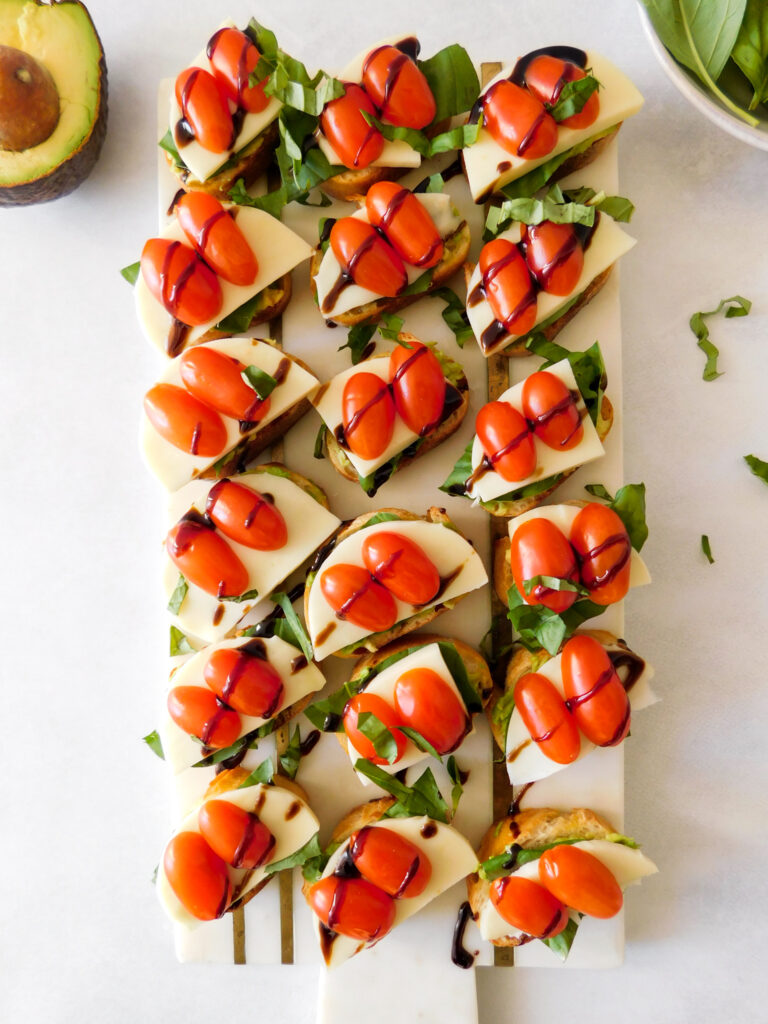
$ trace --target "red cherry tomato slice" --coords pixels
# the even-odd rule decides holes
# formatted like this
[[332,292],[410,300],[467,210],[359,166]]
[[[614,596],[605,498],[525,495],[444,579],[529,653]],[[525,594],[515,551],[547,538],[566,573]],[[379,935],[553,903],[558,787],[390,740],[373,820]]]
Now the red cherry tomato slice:
[[420,733],[436,750],[441,755],[449,753],[458,747],[467,733],[470,723],[465,706],[452,689],[438,673],[428,668],[414,668],[403,673],[396,681],[394,695],[395,707],[404,724]]
[[[570,61],[544,54],[533,59],[525,70],[525,83],[530,92],[543,103],[551,105],[556,104],[566,82],[579,80],[585,77],[585,71]],[[574,129],[586,128],[595,121],[599,112],[599,100],[597,92],[593,92],[585,103],[581,111],[559,122],[561,125]]]
[[367,531],[362,547],[363,562],[371,575],[401,601],[417,606],[426,604],[434,598],[440,588],[440,577],[437,569],[421,547],[402,534],[388,531]]
[[507,239],[494,239],[486,244],[480,252],[479,264],[482,275],[482,287],[495,317],[510,334],[523,335],[535,325],[537,313],[537,301],[536,292],[527,265],[517,246]]
[[[360,756],[380,765],[398,762],[401,758],[407,742],[405,735],[397,728],[401,723],[392,707],[383,699],[373,694],[361,693],[350,698],[345,707],[343,715],[343,724],[348,740]],[[361,732],[358,726],[359,715],[367,712],[374,715],[389,729],[396,743],[397,751],[394,761],[390,762],[377,754],[371,740]]]
[[242,714],[267,719],[272,718],[281,707],[284,695],[284,686],[280,675],[270,663],[257,653],[251,653],[247,643],[240,648],[219,648],[212,653],[204,666],[203,677],[209,688],[224,702]]
[[362,111],[370,115],[376,116],[376,110],[372,101],[365,91],[358,84],[346,83],[344,95],[327,103],[320,116],[321,130],[332,146],[342,164],[351,169],[361,169],[367,167],[381,155],[385,140],[379,131],[365,120]]
[[230,746],[239,737],[241,726],[239,715],[234,711],[224,706],[209,689],[197,686],[179,686],[170,690],[167,701],[167,707],[170,716],[177,726],[189,735],[199,738],[205,747],[213,749],[221,749]]
[[251,549],[267,551],[277,550],[285,546],[288,538],[285,520],[278,508],[259,492],[241,483],[223,478],[210,489],[206,503],[206,514],[226,537]]
[[258,270],[258,264],[254,253],[231,213],[212,195],[202,192],[187,192],[176,202],[175,211],[179,223],[190,242],[205,261],[219,276],[236,285],[245,286],[254,283]]
[[266,862],[275,845],[275,838],[255,813],[249,812],[228,800],[212,799],[203,803],[198,814],[198,826],[203,837],[214,852],[228,864],[239,869],[253,869]]
[[538,938],[552,937],[560,933],[566,926],[569,918],[564,904],[542,885],[530,879],[516,877],[512,875],[495,880],[490,886],[490,898],[493,905],[504,920],[526,934]]
[[231,899],[231,886],[226,864],[210,847],[201,834],[194,832],[184,831],[179,833],[170,840],[164,852],[163,863],[165,874],[173,891],[186,910],[197,919],[204,921],[215,920],[223,915]]
[[559,692],[550,680],[541,673],[528,672],[517,681],[514,691],[514,701],[526,728],[534,741],[545,756],[559,764],[569,764],[577,758],[580,751],[581,742],[576,722]]
[[446,382],[439,361],[430,348],[420,342],[409,342],[409,349],[399,344],[392,351],[389,362],[389,374],[391,390],[397,412],[409,428],[420,436],[424,436],[434,429],[441,420],[445,404]]
[[209,41],[206,50],[206,54],[212,65],[216,79],[227,97],[239,107],[251,113],[261,112],[268,105],[269,99],[265,94],[267,79],[254,86],[249,86],[249,77],[261,57],[257,48],[246,34],[232,27],[224,27],[216,32]]
[[548,576],[578,582],[578,569],[573,549],[561,531],[551,521],[538,517],[524,522],[515,532],[511,540],[510,551],[511,566],[515,584],[525,603],[534,605],[541,604],[560,614],[572,606],[578,595],[573,591],[557,591],[540,584],[535,585],[530,594],[525,594],[524,581],[539,576]]
[[511,482],[523,480],[533,473],[537,464],[537,460],[533,436],[523,415],[506,401],[493,401],[482,407],[476,418],[476,432],[485,455],[494,470],[505,480]]
[[367,942],[381,938],[389,932],[394,922],[395,912],[395,902],[381,888],[362,878],[345,878],[332,875],[313,883],[307,895],[309,905],[325,926],[331,930],[357,940]]
[[358,218],[344,217],[335,221],[330,233],[330,244],[344,275],[351,277],[355,284],[385,297],[396,297],[407,286],[407,275],[400,256],[378,233],[373,226]]
[[497,144],[508,152],[525,159],[537,159],[545,156],[556,146],[558,130],[557,124],[538,99],[526,90],[507,80],[502,80],[494,85],[485,93],[483,103],[484,124]]
[[166,550],[174,563],[187,580],[213,596],[220,598],[231,596],[238,596],[248,590],[249,576],[247,569],[227,542],[201,516],[183,517],[169,532],[166,539]]
[[175,385],[161,383],[151,388],[144,398],[144,409],[151,424],[163,438],[175,447],[189,454],[202,457],[213,457],[222,452],[226,446],[227,436],[226,426],[217,412],[182,388]]
[[569,450],[577,446],[583,438],[583,428],[575,397],[559,377],[547,371],[538,371],[528,377],[523,384],[522,395],[522,403],[525,416],[533,426],[536,437],[553,450]]
[[621,519],[613,510],[593,501],[580,510],[571,527],[570,539],[579,560],[581,581],[590,592],[590,600],[599,605],[610,605],[624,598],[629,588],[631,552],[631,542]]
[[180,73],[176,80],[175,87],[176,100],[181,110],[184,128],[204,149],[216,153],[226,153],[234,143],[234,126],[227,102],[215,77],[207,71],[197,67],[191,67]]
[[432,873],[431,863],[427,855],[411,841],[388,828],[366,826],[350,835],[348,848],[350,858],[363,877],[377,886],[393,898],[412,898],[420,895],[429,883]]
[[587,851],[571,845],[560,845],[544,851],[539,861],[539,878],[549,891],[565,904],[581,913],[598,918],[609,918],[615,916],[622,907],[623,897],[621,889],[610,870],[596,857]]
[[179,363],[181,377],[186,389],[203,402],[227,416],[245,423],[257,423],[266,416],[270,406],[270,396],[262,400],[243,378],[242,373],[246,368],[245,364],[222,352],[199,344],[182,353]]
[[337,564],[326,569],[322,574],[320,580],[321,590],[326,600],[339,618],[347,620],[355,625],[373,632],[388,630],[397,620],[397,606],[391,593],[372,578],[366,569],[360,566],[348,564]]
[[204,324],[215,318],[221,310],[223,302],[220,284],[216,276],[192,248],[179,242],[166,239],[154,238],[146,242],[141,255],[141,274],[151,293],[170,315],[185,325],[196,326]]
[[564,691],[570,708],[580,729],[597,746],[614,746],[623,741],[629,731],[631,714],[629,699],[608,655],[600,643],[592,637],[581,635],[571,638],[564,646],[561,660]]
[[366,213],[371,224],[385,234],[389,242],[404,261],[422,268],[431,268],[439,262],[443,254],[443,243],[434,222],[424,206],[412,192],[392,182],[382,181],[373,185],[366,194]]
[[359,372],[348,378],[344,386],[342,396],[342,420],[345,440],[350,450],[365,460],[373,460],[382,454],[390,443],[394,429],[395,405],[388,386],[378,375],[367,372]]
[[540,224],[527,227],[524,232],[524,239],[526,250],[526,261],[530,271],[542,290],[558,296],[569,296],[575,289],[582,273],[584,261],[583,247],[573,226],[568,224],[555,224],[545,220]]
[[381,112],[381,116],[392,124],[421,130],[431,123],[436,114],[436,103],[425,76],[411,57],[391,45],[384,45],[369,53],[363,64],[362,82],[366,91]]

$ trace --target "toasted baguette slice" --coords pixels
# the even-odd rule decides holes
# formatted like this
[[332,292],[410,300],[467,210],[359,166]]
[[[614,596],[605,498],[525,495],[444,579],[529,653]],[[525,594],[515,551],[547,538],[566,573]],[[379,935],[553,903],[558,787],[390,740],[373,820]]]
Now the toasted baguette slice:
[[350,169],[333,176],[320,183],[319,188],[329,196],[338,200],[359,202],[364,199],[367,192],[376,183],[383,180],[391,181],[399,178],[413,168],[399,167],[388,167],[370,166],[362,169]]
[[[329,318],[335,323],[345,326],[350,326],[367,321],[375,321],[384,313],[394,312],[407,306],[445,284],[464,264],[468,254],[470,245],[470,231],[466,221],[462,221],[457,229],[444,239],[444,251],[441,259],[432,270],[432,277],[429,287],[423,291],[414,294],[397,296],[389,298],[383,297]],[[317,291],[315,281],[323,256],[323,250],[318,247],[312,255],[310,263],[310,276],[313,295],[317,298]]]
[[192,343],[189,347],[209,341],[233,336],[279,317],[288,305],[292,294],[292,279],[291,274],[287,273],[262,290],[257,297],[258,301],[250,321],[246,327],[231,331],[223,330],[213,327]]
[[229,194],[238,178],[243,178],[245,187],[249,187],[267,170],[271,163],[279,140],[278,121],[274,120],[245,147],[241,152],[226,162],[222,170],[203,181],[196,179],[188,168],[177,165],[170,154],[166,154],[169,166],[187,191],[201,191],[209,193],[224,201],[230,201]]

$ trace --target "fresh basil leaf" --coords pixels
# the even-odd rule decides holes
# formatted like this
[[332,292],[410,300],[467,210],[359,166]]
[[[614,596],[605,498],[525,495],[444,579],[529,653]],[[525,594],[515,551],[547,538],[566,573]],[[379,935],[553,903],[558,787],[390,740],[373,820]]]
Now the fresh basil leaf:
[[473,440],[471,440],[458,459],[446,480],[439,486],[440,490],[451,495],[466,496],[466,482],[472,474],[472,456]]
[[323,422],[319,428],[315,440],[313,452],[313,457],[318,460],[322,460],[326,457],[324,451],[325,445],[325,437],[327,428]]
[[402,329],[404,322],[402,318],[394,314],[383,313],[378,326],[378,331],[385,340],[398,341],[398,337]]
[[[550,477],[542,478],[514,491],[509,492],[489,501],[480,501],[480,506],[492,513],[503,505],[540,494],[556,486],[563,479],[563,473],[558,473]],[[502,510],[501,514],[505,514]]]
[[578,923],[574,918],[570,918],[564,929],[556,935],[540,940],[546,945],[563,961],[565,961],[569,953],[578,930]]
[[168,603],[167,609],[173,614],[177,615],[182,606],[188,591],[188,584],[184,576],[180,573],[176,585]]
[[432,158],[443,153],[462,149],[474,144],[477,140],[481,124],[477,123],[458,125],[433,137],[429,143],[428,157]]
[[600,82],[588,73],[582,78],[565,82],[556,103],[549,107],[549,112],[556,122],[561,122],[581,111],[590,97],[600,88]]
[[238,205],[261,210],[280,220],[283,207],[293,200],[298,200],[300,196],[309,195],[306,191],[295,188],[290,188],[284,184],[278,188],[260,196],[251,196],[247,191],[243,179],[239,178],[228,194],[230,200]]
[[232,758],[239,754],[244,749],[257,749],[260,739],[274,732],[277,724],[273,720],[266,723],[257,729],[237,739],[233,744],[226,748],[221,748],[206,756],[193,764],[192,768],[209,767],[214,766]]
[[251,589],[241,594],[222,597],[220,600],[231,603],[243,603],[248,601],[252,601],[259,597],[259,593],[258,589]]
[[259,292],[229,314],[215,325],[216,329],[234,335],[241,334],[248,329],[254,316],[261,305],[263,300],[263,292]]
[[294,732],[290,736],[289,742],[284,752],[279,754],[279,761],[285,776],[290,779],[295,779],[301,759],[301,740],[300,727],[297,725]]
[[441,173],[437,172],[428,177],[425,187],[423,191],[427,193],[441,193],[444,191],[445,181]]
[[606,501],[607,505],[620,517],[627,531],[632,547],[639,553],[648,537],[648,530],[646,518],[645,483],[623,485],[613,498],[602,484],[591,484],[585,485],[585,490],[593,496]]
[[714,310],[697,312],[692,315],[689,322],[690,328],[698,339],[697,344],[707,357],[702,377],[706,381],[711,381],[722,375],[717,369],[717,360],[720,352],[710,339],[709,330],[705,323],[706,318],[717,315],[724,310],[726,318],[748,315],[751,308],[751,301],[738,295],[723,299]]
[[765,483],[768,484],[768,463],[760,459],[754,455],[744,455],[744,460],[749,467],[751,472]]
[[371,339],[377,328],[377,324],[365,323],[359,323],[350,328],[347,336],[347,340],[345,344],[339,347],[338,352],[346,348],[350,349],[351,362],[354,366],[361,361],[366,354]]
[[480,85],[475,68],[466,50],[458,44],[453,44],[444,48],[430,58],[416,62],[425,76],[436,102],[436,112],[432,123],[438,123],[443,120],[470,110],[479,95]]
[[588,493],[609,503],[613,502],[614,498],[603,485],[598,483],[599,484],[591,484],[585,485],[585,489]]
[[132,285],[135,285],[140,273],[141,266],[140,261],[136,261],[136,262],[126,266],[119,271],[122,277]]
[[618,222],[629,222],[634,214],[635,207],[628,198],[620,196],[606,196],[604,192],[597,193],[594,189],[587,187],[582,187],[575,189],[560,190],[558,185],[553,185],[548,196],[557,189],[561,197],[558,201],[566,201],[578,204],[588,204]]
[[345,706],[351,695],[346,685],[328,697],[317,701],[311,704],[304,710],[304,714],[314,726],[322,731],[344,731],[341,719]]
[[355,770],[364,775],[381,788],[396,798],[396,804],[386,813],[384,817],[395,817],[427,815],[444,823],[448,823],[448,807],[438,788],[431,770],[428,767],[411,788],[382,769],[361,757],[355,763]]
[[386,522],[401,520],[397,514],[389,512],[379,512],[372,515],[363,526],[362,529],[367,529],[373,526]]
[[402,126],[396,126],[382,121],[374,115],[362,109],[361,114],[368,125],[377,129],[386,140],[392,142],[402,141],[424,158],[428,158],[430,151],[430,141],[423,131]]
[[506,691],[497,701],[494,706],[491,716],[493,723],[496,724],[502,739],[502,746],[506,738],[510,719],[515,707],[514,692],[514,688]]
[[[255,45],[259,52],[261,60],[274,64],[279,50],[275,33],[260,24],[256,19],[252,17],[245,31]],[[267,76],[263,74],[262,78]]]
[[341,842],[331,842],[327,848],[316,855],[307,857],[302,868],[302,874],[305,880],[309,882],[316,882],[322,875],[332,854],[342,845]]
[[449,777],[452,783],[451,798],[451,817],[454,817],[463,792],[462,772],[459,768],[454,755],[450,755],[447,760],[446,767]]
[[278,385],[278,381],[271,375],[265,371],[254,365],[249,365],[242,371],[241,376],[245,382],[253,389],[261,400],[265,400]]
[[429,269],[422,274],[417,278],[403,290],[402,295],[409,295],[420,294],[428,290],[432,282],[433,270]]
[[553,655],[557,654],[564,639],[569,636],[586,620],[602,614],[604,607],[584,599],[578,600],[566,611],[559,614],[542,605],[527,605],[513,585],[507,592],[508,610],[507,614],[521,642],[528,650],[535,651],[542,647],[549,653]]
[[734,46],[745,11],[746,0],[709,0],[705,5],[699,0],[643,0],[658,37],[676,60],[701,77],[703,70],[713,81],[718,79]]
[[383,484],[387,482],[396,471],[403,459],[413,457],[418,449],[424,442],[425,438],[419,438],[366,477],[357,476],[359,484],[368,496],[372,497]]
[[555,202],[546,196],[544,198],[522,197],[506,200],[498,206],[491,206],[487,213],[483,238],[487,242],[514,223],[523,223],[529,225],[535,225],[547,221],[554,223],[575,223],[590,227],[594,224],[596,207],[574,202]]
[[165,758],[161,740],[157,730],[154,730],[142,738],[143,741],[156,756],[164,760]]
[[411,739],[418,749],[441,762],[442,758],[432,744],[420,733],[414,729],[406,726],[400,726],[398,730]]
[[731,55],[736,64],[752,85],[754,94],[748,109],[752,110],[768,98],[768,8],[763,0],[747,0],[745,12]]
[[322,850],[319,839],[319,834],[317,832],[307,843],[294,853],[283,859],[266,864],[264,870],[266,875],[271,875],[284,870],[291,869],[295,867],[301,867],[309,861],[322,856]]
[[397,744],[394,736],[384,723],[373,712],[362,712],[358,715],[357,724],[358,730],[371,742],[378,757],[383,758],[389,764],[393,764],[398,754]]
[[613,125],[608,128],[544,162],[525,175],[510,182],[501,188],[501,193],[508,198],[514,198],[526,196],[532,196],[547,184],[563,163],[573,157],[581,154],[591,147],[594,143],[618,130],[618,125]]
[[714,564],[715,560],[712,554],[710,542],[708,535],[701,535],[701,549],[710,564]]
[[168,153],[172,158],[177,167],[181,168],[185,168],[186,166],[177,148],[170,127],[158,143],[159,147]]
[[240,785],[237,789],[248,788],[260,784],[267,784],[271,783],[274,773],[274,767],[271,758],[267,758],[258,765]]
[[318,117],[321,113],[325,104],[344,95],[344,87],[341,82],[321,72],[310,79],[303,64],[293,58],[284,55],[279,57],[269,83],[265,89],[265,94],[272,96],[294,109]]
[[294,608],[289,595],[284,592],[274,592],[269,598],[272,602],[279,605],[282,609],[286,619],[299,643],[299,645],[308,662],[313,660],[314,654],[310,640],[302,625]]
[[193,648],[185,634],[175,626],[170,625],[170,656],[173,657],[182,655],[195,653],[195,649]]
[[474,337],[473,331],[468,319],[465,304],[451,288],[443,286],[430,293],[434,297],[446,303],[441,315],[444,321],[454,334],[458,346],[462,349],[466,342]]
[[586,588],[579,584],[567,579],[545,575],[538,575],[522,581],[525,594],[529,596],[536,587],[540,585],[548,589],[559,592],[561,591],[574,592],[582,596],[588,596],[589,592]]
[[456,647],[450,642],[442,640],[438,642],[441,655],[454,681],[468,711],[472,714],[482,711],[482,702],[477,691],[470,681],[465,664]]
[[478,868],[478,875],[483,879],[487,881],[494,881],[509,874],[512,868],[514,862],[512,856],[508,850],[505,851],[483,861]]
[[284,617],[276,619],[273,626],[274,631],[274,635],[300,650],[301,646],[298,635],[296,634],[291,626]]
[[546,368],[563,359],[567,359],[574,374],[578,388],[586,404],[593,423],[597,424],[599,418],[603,395],[607,382],[605,367],[599,344],[595,342],[589,349],[581,352],[572,352],[538,334],[535,334],[526,341],[525,347],[530,351],[545,358],[541,368]]

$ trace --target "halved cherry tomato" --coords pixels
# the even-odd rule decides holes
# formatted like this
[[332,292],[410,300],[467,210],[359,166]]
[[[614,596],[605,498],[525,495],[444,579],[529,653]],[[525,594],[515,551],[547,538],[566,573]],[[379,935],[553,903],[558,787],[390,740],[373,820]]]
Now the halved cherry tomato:
[[559,845],[544,851],[539,861],[539,876],[541,883],[562,902],[581,913],[600,918],[610,918],[618,913],[623,903],[622,891],[611,871],[596,857],[587,851],[572,845]]
[[524,416],[506,401],[492,401],[482,407],[476,418],[476,432],[485,455],[489,460],[493,469],[505,480],[512,482],[523,480],[533,473],[537,464],[537,459],[533,437]]
[[439,233],[431,217],[419,199],[407,189],[392,182],[382,181],[373,185],[366,194],[366,212],[370,223],[384,233],[392,246],[404,261],[424,269],[435,266],[442,257],[444,247]]
[[402,534],[388,531],[368,530],[362,545],[362,558],[367,569],[373,577],[400,600],[416,606],[426,604],[435,597],[440,586],[440,578],[438,570],[420,546]]
[[394,695],[395,707],[404,724],[420,733],[441,755],[449,753],[457,748],[467,733],[469,726],[469,720],[465,706],[455,692],[437,672],[428,668],[414,668],[403,673],[396,681]]
[[565,451],[574,448],[583,439],[583,427],[574,396],[561,379],[554,374],[547,371],[537,371],[525,380],[522,390],[522,403],[524,413],[528,421],[534,424],[533,429],[536,436],[545,444],[552,449]]
[[321,590],[326,600],[339,617],[371,632],[377,632],[389,629],[397,620],[397,609],[395,601],[391,593],[372,578],[368,571],[361,566],[349,564],[338,564],[330,567],[321,574],[320,582]]
[[590,599],[598,605],[610,605],[624,598],[629,588],[631,553],[631,544],[626,528],[618,515],[606,506],[596,502],[592,502],[583,507],[575,518],[571,528],[570,539],[578,557],[582,584],[590,591]]
[[534,605],[541,604],[558,613],[569,609],[578,596],[576,592],[567,590],[557,591],[540,584],[535,585],[529,595],[525,593],[524,582],[538,576],[550,576],[574,582],[578,582],[578,569],[574,552],[566,538],[554,523],[541,517],[535,517],[523,523],[515,532],[511,539],[510,552],[511,566],[515,584],[525,603]]
[[401,259],[393,247],[382,238],[372,225],[358,218],[344,217],[335,221],[330,233],[330,244],[344,274],[348,275],[359,286],[374,292],[383,297],[395,297],[407,286],[407,275]]
[[227,102],[215,77],[210,73],[198,67],[191,67],[180,73],[176,79],[175,88],[176,100],[181,110],[183,119],[189,127],[192,135],[203,148],[214,153],[226,153],[234,143],[234,126]]
[[608,655],[600,643],[592,637],[581,635],[572,638],[564,645],[561,662],[564,691],[570,708],[579,727],[592,742],[599,746],[611,746],[619,744],[629,732],[631,711],[629,699]]
[[[343,714],[343,723],[345,732],[350,743],[360,756],[378,764],[397,763],[401,758],[407,742],[406,737],[397,727],[402,724],[393,708],[381,697],[363,692],[350,698],[345,707]],[[394,761],[390,762],[377,754],[371,740],[361,732],[358,726],[358,716],[366,712],[374,715],[389,729],[396,743],[397,751]]]
[[558,296],[569,296],[576,286],[583,270],[584,254],[583,247],[573,226],[569,224],[556,224],[549,221],[545,221],[537,225],[525,227],[523,239],[526,247],[526,261],[530,271],[542,290]]
[[269,100],[264,91],[268,80],[266,79],[255,86],[249,86],[249,77],[261,57],[257,48],[246,34],[232,27],[224,27],[216,32],[209,41],[205,52],[213,67],[215,76],[227,97],[239,107],[253,113],[262,111],[267,105]]
[[351,451],[367,460],[375,459],[387,448],[393,435],[395,416],[395,405],[387,383],[374,373],[359,372],[348,378],[344,385],[342,397],[342,420],[345,440]]
[[306,895],[309,905],[325,926],[331,930],[357,940],[366,942],[381,938],[388,933],[394,923],[395,903],[381,888],[362,878],[345,878],[331,875],[313,884]]
[[284,686],[280,675],[272,665],[263,658],[248,651],[248,644],[240,648],[220,648],[213,652],[204,667],[203,678],[212,691],[224,702],[242,714],[267,719],[272,717],[280,708],[284,694]]
[[381,116],[392,124],[417,129],[425,128],[435,118],[436,106],[434,97],[425,76],[411,57],[393,46],[383,45],[368,54],[363,64],[362,82],[366,91],[381,112]]
[[169,239],[153,238],[145,243],[141,258],[141,274],[151,293],[172,317],[189,326],[198,326],[214,319],[222,308],[223,301],[221,287],[215,274],[191,247]]
[[493,905],[504,920],[526,934],[538,938],[552,937],[560,933],[568,923],[568,913],[563,903],[542,885],[530,879],[512,876],[496,879],[490,886],[490,898]]
[[170,717],[184,732],[201,740],[204,746],[214,749],[221,749],[229,746],[239,737],[241,725],[239,714],[223,705],[208,688],[196,686],[178,686],[170,690],[167,700],[167,706]]
[[254,253],[231,213],[213,196],[204,192],[186,192],[177,202],[175,208],[178,221],[189,240],[199,254],[216,273],[226,280],[236,285],[245,286],[254,283],[258,270],[258,264]]
[[262,400],[241,375],[247,366],[233,357],[204,345],[189,348],[181,355],[179,364],[181,377],[188,391],[223,414],[247,423],[258,423],[267,413],[270,406],[270,396]]
[[[585,71],[572,62],[551,55],[543,54],[533,59],[525,70],[525,84],[532,94],[545,104],[554,105],[558,100],[566,82],[579,80],[585,77]],[[561,125],[575,129],[587,127],[595,121],[599,112],[599,99],[596,91],[590,95],[580,112],[560,121]]]
[[483,102],[484,124],[498,145],[508,152],[526,159],[537,159],[546,155],[553,149],[557,141],[557,124],[538,99],[526,90],[506,79],[494,84],[485,94]]
[[219,598],[240,595],[248,589],[249,575],[246,568],[227,542],[199,516],[188,518],[184,516],[169,532],[166,539],[166,549],[171,559],[188,581],[210,594]]
[[514,690],[514,702],[525,726],[534,741],[545,756],[559,764],[569,764],[577,758],[580,751],[581,742],[576,721],[562,697],[551,681],[541,673],[528,672],[517,681]]
[[255,813],[250,812],[227,800],[213,799],[203,802],[198,815],[198,824],[201,834],[215,853],[231,866],[242,869],[252,869],[262,864],[267,860],[275,845],[275,838]]
[[184,830],[172,838],[165,849],[163,860],[165,874],[173,891],[186,910],[196,918],[203,921],[214,920],[222,916],[231,900],[231,886],[226,864],[210,847],[201,834]]
[[342,96],[327,103],[320,116],[321,130],[332,146],[343,165],[351,169],[365,168],[379,157],[384,147],[384,139],[379,130],[367,123],[361,111],[374,116],[377,112],[372,101],[365,91],[357,84],[345,83],[345,91]]
[[510,334],[523,335],[534,326],[537,314],[537,301],[536,292],[526,263],[517,246],[507,239],[494,239],[486,244],[481,251],[479,259],[483,289],[495,317]]
[[389,828],[366,826],[350,835],[348,850],[351,859],[364,878],[376,885],[393,898],[412,898],[422,894],[432,875],[431,862],[426,854],[412,842]]
[[225,449],[227,437],[226,426],[217,412],[184,389],[172,384],[161,383],[151,388],[144,397],[144,409],[151,424],[165,440],[182,451],[201,457],[216,456]]
[[287,527],[283,516],[274,504],[256,490],[241,483],[228,479],[222,479],[210,489],[206,503],[206,514],[226,537],[251,549],[269,551],[281,549],[287,542]]
[[440,422],[445,404],[446,381],[438,359],[429,347],[420,342],[409,342],[410,348],[397,344],[390,355],[389,366],[390,386],[397,411],[410,430],[424,437]]

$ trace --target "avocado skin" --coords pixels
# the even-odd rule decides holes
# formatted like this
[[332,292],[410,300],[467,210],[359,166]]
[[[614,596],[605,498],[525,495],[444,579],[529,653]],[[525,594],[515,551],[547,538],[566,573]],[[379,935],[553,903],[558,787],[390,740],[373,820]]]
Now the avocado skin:
[[0,207],[8,207],[30,205],[55,200],[71,193],[87,178],[99,157],[106,134],[108,109],[108,75],[103,46],[89,13],[83,4],[79,3],[88,17],[99,47],[100,55],[99,66],[99,95],[96,115],[92,123],[90,131],[77,148],[47,173],[37,178],[11,185],[0,186]]

